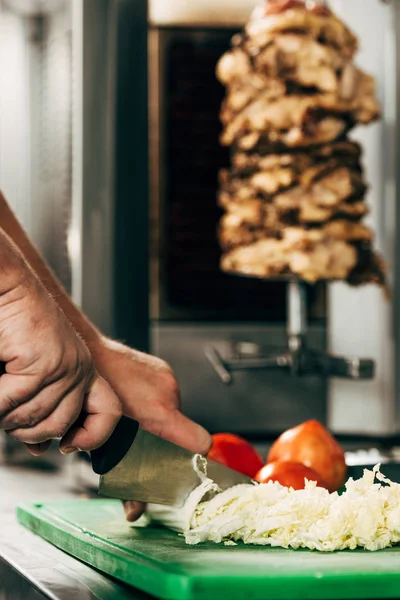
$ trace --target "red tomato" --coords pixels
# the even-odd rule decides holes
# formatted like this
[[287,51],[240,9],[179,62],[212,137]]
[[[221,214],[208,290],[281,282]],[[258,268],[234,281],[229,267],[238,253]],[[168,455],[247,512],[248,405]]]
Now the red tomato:
[[338,490],[344,483],[347,471],[343,449],[322,424],[314,420],[310,420],[283,433],[272,446],[268,455],[267,463],[278,461],[290,461],[300,463],[310,468],[323,478],[331,492]]
[[328,489],[327,485],[321,477],[313,470],[299,463],[288,461],[277,461],[265,465],[256,475],[254,479],[261,483],[266,483],[269,481],[278,481],[282,486],[291,487],[297,490],[304,489],[305,485],[305,478],[311,481],[316,481],[318,486]]
[[213,434],[213,444],[207,456],[209,459],[224,465],[245,475],[252,477],[258,472],[264,463],[260,456],[249,442],[242,438],[233,434],[225,433]]

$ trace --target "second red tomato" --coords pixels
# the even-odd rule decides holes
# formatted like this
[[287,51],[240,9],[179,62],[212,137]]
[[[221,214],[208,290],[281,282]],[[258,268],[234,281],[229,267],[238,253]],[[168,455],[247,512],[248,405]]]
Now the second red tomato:
[[315,471],[299,463],[288,461],[276,461],[265,465],[256,475],[254,479],[261,483],[266,483],[269,481],[275,481],[286,487],[291,487],[296,490],[304,489],[305,485],[305,479],[312,481],[316,481],[318,486],[321,487],[328,488],[327,484],[324,481]]

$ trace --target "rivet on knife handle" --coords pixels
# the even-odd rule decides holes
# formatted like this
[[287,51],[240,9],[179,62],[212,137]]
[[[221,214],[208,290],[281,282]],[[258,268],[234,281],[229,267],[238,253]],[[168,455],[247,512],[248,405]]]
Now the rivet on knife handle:
[[136,436],[139,426],[138,422],[123,416],[118,423],[113,433],[104,445],[97,449],[91,452],[92,467],[94,472],[99,475],[103,475],[107,473],[117,465],[124,457],[130,448]]

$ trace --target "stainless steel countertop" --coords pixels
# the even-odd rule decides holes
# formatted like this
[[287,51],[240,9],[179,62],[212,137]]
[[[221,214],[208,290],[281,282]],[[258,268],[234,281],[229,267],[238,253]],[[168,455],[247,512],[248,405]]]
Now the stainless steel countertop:
[[[0,464],[0,600],[97,600],[145,600],[151,598],[140,592],[116,582],[64,553],[20,526],[15,515],[16,506],[22,502],[39,502],[86,497],[73,487],[80,478],[85,489],[94,483],[93,473],[87,466],[78,464],[70,457],[62,457],[55,451],[50,454],[50,460],[43,461],[27,457],[23,448],[17,464],[11,465]],[[399,481],[399,463],[396,463],[393,479]],[[374,454],[371,464],[380,458]],[[365,455],[361,452],[361,458],[366,459]],[[353,445],[359,449],[361,444]],[[356,460],[349,464],[357,464]],[[393,474],[388,472],[389,478]]]
[[138,600],[146,600],[148,596],[112,580],[74,559],[28,531],[18,524],[15,514],[16,506],[22,502],[48,501],[75,498],[79,496],[72,488],[71,462],[68,458],[57,461],[60,465],[59,470],[47,463],[29,460],[25,464],[13,465],[0,465],[0,600],[41,600],[49,598],[53,600]]

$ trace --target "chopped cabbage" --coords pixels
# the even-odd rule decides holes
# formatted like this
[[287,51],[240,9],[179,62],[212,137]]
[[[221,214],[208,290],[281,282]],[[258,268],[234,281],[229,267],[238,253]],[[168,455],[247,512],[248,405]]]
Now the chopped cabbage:
[[[276,482],[262,484],[238,485],[220,493],[213,488],[214,497],[206,501],[202,501],[204,489],[212,487],[210,480],[203,481],[192,498],[189,511],[185,512],[183,532],[187,543],[192,545],[207,541],[229,545],[241,541],[247,544],[278,546],[286,548],[307,548],[312,550],[327,551],[361,548],[372,551],[384,548],[400,542],[400,485],[385,478],[380,472],[380,464],[369,470],[365,469],[363,477],[357,480],[349,479],[342,495],[330,493],[324,488],[317,487],[316,482],[307,481],[303,491],[285,487]],[[153,507],[150,511],[151,517],[168,525],[168,521]],[[175,521],[179,520],[179,511],[175,510]],[[194,509],[193,502],[195,496],[198,503]],[[171,516],[174,509],[168,509]]]
[[190,529],[192,519],[197,507],[203,500],[208,499],[222,490],[207,476],[207,460],[200,455],[196,454],[193,458],[192,463],[193,469],[199,478],[199,484],[189,495],[183,507],[152,504],[147,504],[146,514],[149,519],[165,526],[177,532],[184,532]]

